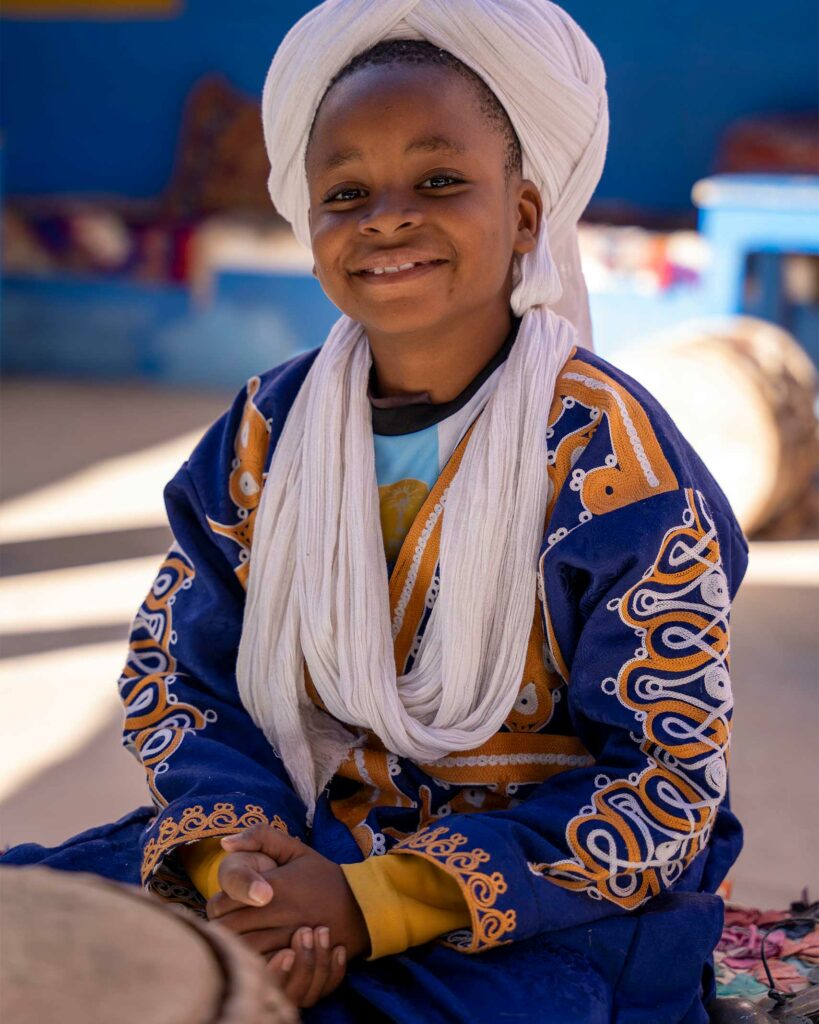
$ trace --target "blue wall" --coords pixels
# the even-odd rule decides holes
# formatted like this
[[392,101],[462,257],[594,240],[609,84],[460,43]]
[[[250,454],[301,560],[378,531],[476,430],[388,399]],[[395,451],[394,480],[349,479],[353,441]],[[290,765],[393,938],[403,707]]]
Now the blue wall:
[[[122,21],[4,20],[1,27],[2,69],[0,73],[5,189],[10,195],[69,191],[110,191],[138,197],[158,194],[169,177],[175,153],[177,131],[185,95],[199,76],[219,69],[247,93],[260,94],[270,56],[289,25],[313,4],[270,0],[188,0],[180,16],[166,20]],[[566,0],[565,5],[599,46],[608,67],[612,128],[608,165],[597,196],[660,208],[686,208],[692,183],[711,169],[716,145],[724,126],[738,116],[762,111],[807,109],[817,105],[819,10],[814,0],[684,0],[674,4],[649,0]]]

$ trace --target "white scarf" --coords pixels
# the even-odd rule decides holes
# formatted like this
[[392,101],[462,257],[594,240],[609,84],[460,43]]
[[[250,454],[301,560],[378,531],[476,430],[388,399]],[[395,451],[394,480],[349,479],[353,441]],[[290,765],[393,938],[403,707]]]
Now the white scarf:
[[[311,820],[317,797],[366,728],[374,731],[390,751],[421,763],[480,746],[498,731],[517,698],[536,593],[536,567],[547,502],[546,426],[557,374],[588,323],[588,301],[577,254],[576,225],[602,171],[608,124],[603,65],[596,50],[564,10],[537,0],[329,0],[302,19],[285,38],[271,65],[264,91],[263,119],[271,166],[271,197],[303,241],[309,241],[304,155],[310,123],[329,80],[351,57],[384,38],[427,38],[474,68],[500,97],[521,139],[525,173],[541,188],[546,214],[535,251],[516,262],[512,309],[524,318],[495,390],[475,425],[458,472],[445,495],[440,554],[440,590],[411,670],[396,678],[367,386],[371,357],[362,326],[343,316],[330,333],[297,396],[276,447],[255,522],[244,624],[236,667],[242,702],[282,759]],[[330,715],[315,707],[304,686],[304,663]],[[549,234],[565,259],[553,259]]]

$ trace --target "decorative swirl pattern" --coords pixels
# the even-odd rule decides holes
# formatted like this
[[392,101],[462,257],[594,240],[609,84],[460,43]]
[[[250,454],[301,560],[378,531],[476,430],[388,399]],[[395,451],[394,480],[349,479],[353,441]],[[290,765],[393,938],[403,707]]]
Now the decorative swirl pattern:
[[255,518],[260,500],[264,481],[264,467],[269,445],[270,425],[253,401],[260,388],[260,378],[256,376],[248,381],[246,391],[247,397],[242,417],[234,441],[234,456],[229,482],[229,494],[236,508],[238,520],[235,524],[222,524],[208,517],[208,524],[214,532],[236,543],[239,547],[238,564],[234,570],[243,587],[247,586],[250,554]]
[[631,734],[646,757],[646,768],[623,779],[612,780],[600,773],[596,778],[592,804],[569,822],[566,835],[574,858],[554,863],[530,864],[530,869],[558,884],[632,909],[674,882],[707,843],[716,813],[726,791],[732,703],[729,669],[729,594],[715,527],[701,494],[688,489],[681,524],[666,533],[653,566],[621,597],[607,604],[636,635],[638,647],[616,677],[603,679],[600,687],[632,712],[641,732]]
[[[464,952],[476,952],[496,946],[508,944],[512,939],[503,937],[516,930],[517,916],[515,909],[500,910],[495,907],[498,897],[506,893],[508,886],[501,872],[487,873],[479,869],[490,860],[490,854],[482,849],[460,850],[468,841],[467,837],[457,832],[451,834],[447,827],[440,826],[419,832],[395,846],[393,852],[407,852],[425,857],[457,879],[472,917],[472,933],[459,932],[452,945]],[[471,935],[468,943],[465,935]]]
[[166,802],[156,785],[156,777],[167,770],[169,758],[179,746],[188,731],[201,729],[218,718],[213,710],[203,711],[191,704],[179,701],[172,688],[177,679],[177,663],[170,650],[177,637],[173,629],[172,608],[178,594],[192,585],[195,573],[193,566],[181,550],[171,549],[133,623],[127,661],[119,681],[120,695],[125,707],[124,742],[144,765],[150,790],[158,806],[165,806]]
[[201,805],[185,808],[179,821],[175,821],[171,816],[166,816],[160,823],[157,835],[145,844],[141,873],[143,884],[147,883],[154,870],[169,851],[178,845],[216,836],[232,834],[258,824],[264,824],[288,833],[287,824],[278,816],[269,819],[260,806],[248,804],[240,815],[232,803],[220,802],[214,804],[212,812],[206,813]]
[[[563,539],[574,529],[591,519],[647,497],[678,488],[676,477],[660,445],[647,413],[635,396],[604,371],[583,360],[574,359],[567,364],[558,380],[547,431],[549,446],[547,457],[550,482],[547,523],[551,518],[558,496],[565,493],[566,484],[579,498],[576,525],[564,525],[547,534],[547,544],[551,546]],[[610,450],[599,465],[585,469],[575,464],[600,428],[607,432]]]

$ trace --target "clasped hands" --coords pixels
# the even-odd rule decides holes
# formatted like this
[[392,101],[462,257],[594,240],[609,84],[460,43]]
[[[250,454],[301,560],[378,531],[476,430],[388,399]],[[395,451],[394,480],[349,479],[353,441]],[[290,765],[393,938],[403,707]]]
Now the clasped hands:
[[309,1007],[334,990],[342,982],[349,959],[367,952],[370,945],[365,920],[339,865],[289,835],[265,825],[257,825],[220,840],[227,853],[219,866],[218,877],[221,890],[207,902],[207,916],[237,934],[251,949],[265,957],[284,994],[297,1006]]

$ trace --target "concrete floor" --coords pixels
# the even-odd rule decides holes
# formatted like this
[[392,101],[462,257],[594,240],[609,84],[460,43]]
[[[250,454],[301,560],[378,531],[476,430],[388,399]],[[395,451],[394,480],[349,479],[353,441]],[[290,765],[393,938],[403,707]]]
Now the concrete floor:
[[[7,380],[0,404],[0,647],[0,844],[35,841],[51,845],[91,825],[114,819],[148,799],[138,764],[119,746],[120,717],[115,684],[124,656],[128,623],[169,540],[161,504],[161,488],[207,424],[225,408],[230,395],[200,394],[141,387],[38,380]],[[735,900],[782,908],[806,886],[819,894],[819,818],[816,795],[819,772],[819,544],[809,543],[752,545],[751,569],[733,610],[733,674],[736,702],[735,737],[731,770],[733,804],[746,829],[746,847],[731,876]],[[92,567],[90,578],[77,567]]]

